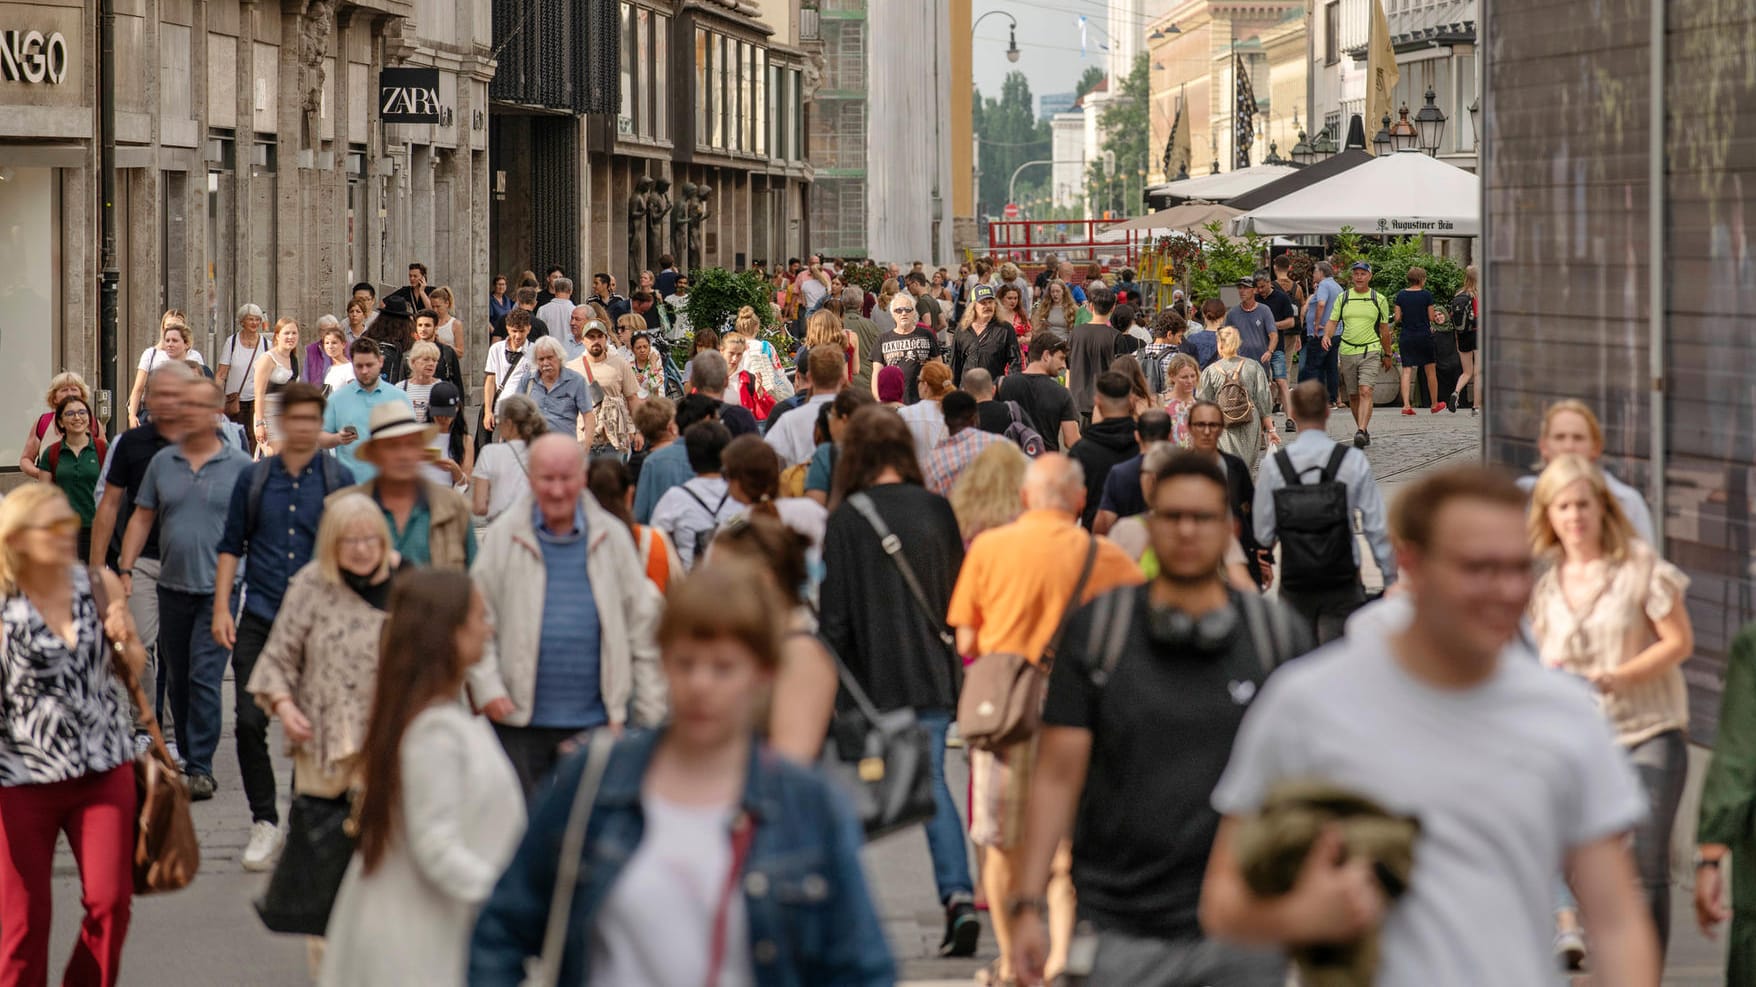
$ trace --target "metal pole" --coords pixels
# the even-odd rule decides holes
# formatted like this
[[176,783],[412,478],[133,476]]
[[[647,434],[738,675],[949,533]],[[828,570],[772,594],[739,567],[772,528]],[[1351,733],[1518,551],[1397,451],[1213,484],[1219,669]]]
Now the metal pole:
[[1649,35],[1650,52],[1648,138],[1648,245],[1649,277],[1648,298],[1650,381],[1650,458],[1649,481],[1656,547],[1662,555],[1665,544],[1666,485],[1666,354],[1667,266],[1663,263],[1668,215],[1665,142],[1666,134],[1666,4],[1651,0]]
[[100,407],[109,409],[107,428],[118,420],[118,377],[117,373],[119,272],[116,247],[115,188],[115,81],[114,0],[99,0],[100,70],[96,92],[100,107],[99,133],[100,141],[100,230],[101,234],[100,329],[98,364],[98,378],[101,394]]

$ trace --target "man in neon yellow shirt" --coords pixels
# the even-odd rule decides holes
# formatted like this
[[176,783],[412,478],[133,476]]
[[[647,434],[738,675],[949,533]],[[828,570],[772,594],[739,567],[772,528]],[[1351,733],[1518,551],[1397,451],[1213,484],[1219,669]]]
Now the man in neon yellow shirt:
[[1372,268],[1366,261],[1356,261],[1351,270],[1352,287],[1336,299],[1320,343],[1325,351],[1337,344],[1335,337],[1340,326],[1339,359],[1342,392],[1351,396],[1357,429],[1353,442],[1358,449],[1370,443],[1368,428],[1374,405],[1373,392],[1380,372],[1392,371],[1389,302],[1371,287]]

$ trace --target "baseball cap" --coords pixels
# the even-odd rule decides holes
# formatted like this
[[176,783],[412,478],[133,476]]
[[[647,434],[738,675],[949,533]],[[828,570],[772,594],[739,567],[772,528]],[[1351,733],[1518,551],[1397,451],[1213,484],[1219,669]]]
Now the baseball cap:
[[1363,260],[1352,263],[1350,270],[1362,270],[1370,273],[1372,270],[1371,264]]
[[1237,280],[1237,287],[1244,288],[1254,289],[1256,280],[1252,277],[1244,277]]
[[974,301],[990,301],[995,299],[995,293],[993,287],[988,284],[984,283],[977,285],[974,289],[972,297]]
[[455,385],[446,381],[438,381],[433,386],[428,399],[428,413],[430,418],[436,416],[455,417],[461,405],[461,397]]
[[607,328],[601,320],[593,319],[586,324],[583,335],[588,336],[595,334],[607,336]]

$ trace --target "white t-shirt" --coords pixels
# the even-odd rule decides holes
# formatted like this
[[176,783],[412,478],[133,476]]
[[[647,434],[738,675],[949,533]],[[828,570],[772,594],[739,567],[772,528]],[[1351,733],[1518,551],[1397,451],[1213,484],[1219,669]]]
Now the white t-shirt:
[[1491,679],[1468,690],[1441,690],[1413,678],[1392,656],[1383,638],[1345,638],[1279,669],[1248,711],[1212,803],[1220,813],[1244,817],[1257,809],[1273,786],[1289,779],[1320,779],[1357,791],[1391,810],[1418,817],[1422,827],[1410,889],[1386,913],[1378,983],[1448,986],[1560,984],[1552,949],[1553,882],[1570,850],[1627,831],[1647,813],[1633,770],[1584,684],[1530,662],[1501,659]]
[[[138,364],[138,369],[149,373],[159,365],[170,361],[168,354],[156,347],[149,347],[143,351]],[[185,360],[194,360],[199,365],[205,366],[205,362],[199,351],[192,349],[186,352]]]
[[456,330],[458,323],[455,316],[442,324],[437,326],[435,331],[437,340],[456,349]]
[[472,474],[476,478],[489,480],[490,485],[487,518],[491,520],[497,517],[530,489],[527,468],[525,442],[521,439],[504,442],[494,442],[483,447],[476,458]]
[[406,379],[396,385],[409,394],[417,422],[424,423],[428,421],[428,406],[431,392],[438,379],[425,384],[416,384],[410,379]]
[[653,510],[650,523],[670,537],[685,568],[693,566],[697,544],[704,552],[719,525],[743,512],[744,506],[730,498],[727,492],[727,481],[720,477],[696,477],[665,492]]
[[[503,394],[509,382],[508,377],[514,366],[508,352],[507,340],[498,340],[490,346],[485,363],[485,373],[493,375]],[[521,365],[525,361],[529,345],[528,339],[524,348],[512,352],[520,354],[518,361]]]
[[937,402],[922,400],[899,409],[898,414],[905,422],[914,438],[918,461],[925,462],[931,450],[937,447],[948,435],[941,408]]
[[227,395],[239,394],[242,401],[254,401],[253,376],[255,363],[258,357],[269,349],[268,333],[259,331],[254,348],[241,341],[237,333],[230,336],[220,350],[220,362],[228,366],[225,388]]
[[333,364],[326,372],[324,380],[324,386],[332,391],[355,379],[355,374],[351,362]]
[[697,806],[674,803],[649,793],[641,794],[645,832],[598,911],[591,932],[590,987],[624,987],[628,985],[692,985],[712,982],[720,987],[745,987],[755,983],[742,885],[735,886],[728,899],[725,924],[726,951],[716,978],[707,970],[716,915],[732,862],[729,822],[736,807],[729,805]]
[[[454,482],[451,473],[433,463],[427,463],[422,465],[422,472],[426,479],[443,486],[453,486]],[[435,434],[428,444],[428,448],[434,451],[439,459],[450,459],[450,434],[442,431]]]

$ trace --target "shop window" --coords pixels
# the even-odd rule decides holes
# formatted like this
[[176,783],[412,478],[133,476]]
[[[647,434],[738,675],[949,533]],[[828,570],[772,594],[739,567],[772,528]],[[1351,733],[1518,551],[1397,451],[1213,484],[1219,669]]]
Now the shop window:
[[663,15],[653,15],[653,53],[651,62],[654,79],[653,91],[654,120],[652,134],[657,140],[670,141],[668,87],[668,77],[670,69],[668,47],[670,19]]
[[[59,293],[63,281],[60,262],[61,226],[59,213],[58,170],[45,168],[0,167],[0,218],[15,235],[0,237],[0,297],[6,298],[7,331],[0,332],[0,417],[9,424],[0,440],[0,470],[16,472],[25,428],[44,411],[43,396],[48,377],[63,368],[58,357],[60,340]],[[133,366],[123,353],[123,364]]]

